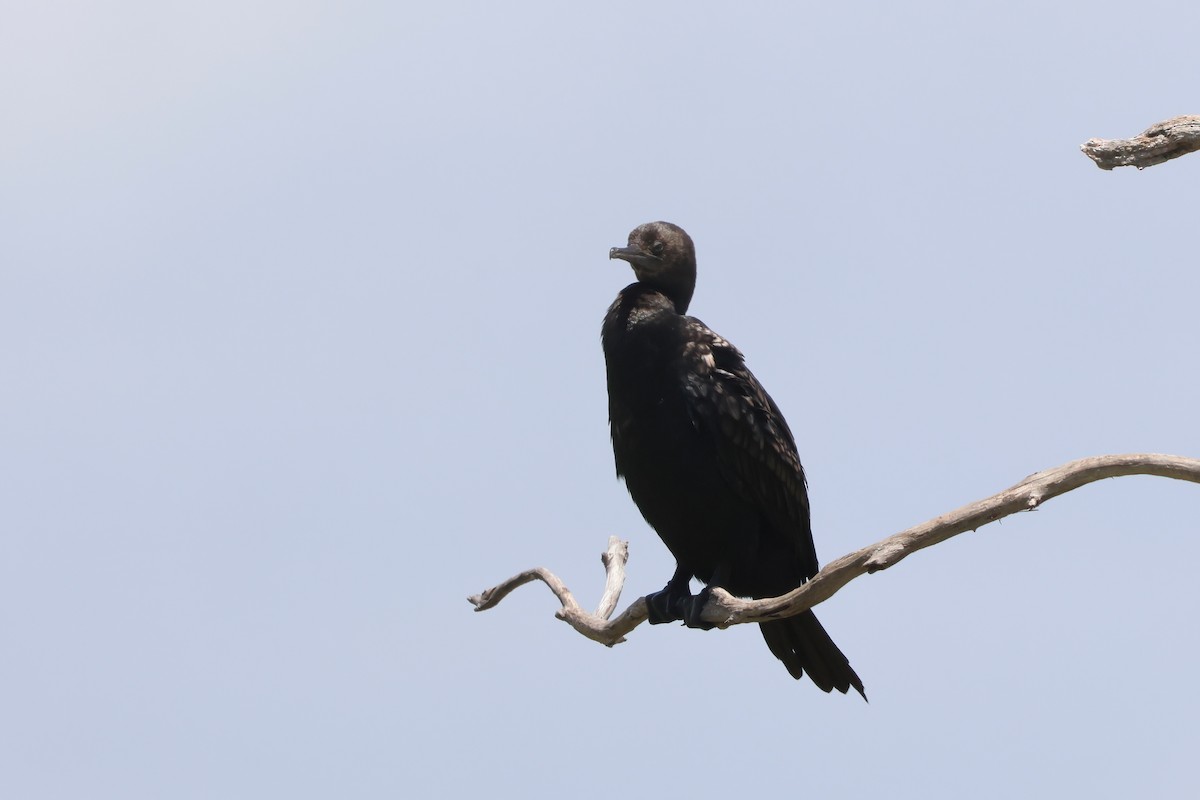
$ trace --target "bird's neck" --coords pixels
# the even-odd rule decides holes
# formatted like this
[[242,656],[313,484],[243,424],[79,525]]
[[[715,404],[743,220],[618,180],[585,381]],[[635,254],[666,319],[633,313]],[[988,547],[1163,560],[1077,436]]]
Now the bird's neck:
[[681,315],[686,314],[694,292],[694,277],[690,278],[685,277],[677,279],[658,277],[651,281],[639,281],[643,286],[650,290],[658,292],[668,298],[674,305],[676,312]]

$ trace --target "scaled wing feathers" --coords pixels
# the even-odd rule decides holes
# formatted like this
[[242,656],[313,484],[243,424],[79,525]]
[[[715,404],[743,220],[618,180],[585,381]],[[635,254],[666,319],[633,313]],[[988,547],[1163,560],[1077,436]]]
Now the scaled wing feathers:
[[[742,354],[731,344],[694,319],[689,318],[690,334],[685,348],[682,375],[692,423],[712,438],[723,475],[747,501],[763,510],[783,533],[793,536],[799,553],[813,554],[809,509],[805,478],[792,435],[779,409],[745,364]],[[816,573],[816,558],[808,554],[804,570],[808,576]]]

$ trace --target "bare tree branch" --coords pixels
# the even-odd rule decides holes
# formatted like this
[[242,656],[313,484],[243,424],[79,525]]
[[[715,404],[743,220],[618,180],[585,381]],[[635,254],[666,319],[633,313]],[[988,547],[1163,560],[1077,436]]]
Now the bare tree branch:
[[608,548],[601,558],[606,570],[606,583],[604,592],[599,603],[596,615],[604,619],[608,619],[615,609],[621,594],[625,577],[624,567],[628,560],[628,543],[615,536],[610,536]]
[[[917,525],[827,564],[814,578],[792,592],[776,598],[744,601],[720,589],[714,589],[701,617],[722,627],[743,623],[767,621],[796,615],[826,600],[854,578],[892,567],[910,554],[1018,512],[1033,510],[1052,498],[1098,480],[1129,475],[1151,475],[1200,483],[1200,460],[1154,453],[1087,457],[1030,476],[1009,489]],[[608,620],[622,587],[626,554],[624,543],[612,537],[604,561],[608,575],[608,584],[597,615],[583,611],[559,579],[543,567],[529,570],[468,599],[478,612],[492,607],[515,588],[536,578],[545,582],[559,599],[563,607],[555,614],[588,638],[609,646],[622,642],[625,636],[647,618],[645,597],[636,600],[614,620]],[[621,556],[613,556],[616,545]]]
[[[609,646],[625,641],[620,635],[614,637],[603,629],[614,610],[622,592],[625,575],[624,567],[628,560],[628,544],[615,536],[610,536],[608,550],[600,557],[606,569],[606,585],[595,615],[582,610],[570,591],[558,577],[548,570],[540,567],[526,570],[479,594],[468,597],[477,612],[493,608],[512,591],[520,586],[535,580],[542,580],[560,601],[562,607],[555,615],[567,621],[582,634]],[[626,611],[626,615],[640,604],[643,620],[646,616],[644,600],[640,598]]]
[[1081,150],[1102,169],[1107,170],[1122,166],[1134,166],[1140,169],[1162,163],[1200,149],[1200,116],[1180,116],[1155,124],[1137,136],[1129,139],[1090,139],[1081,146]]

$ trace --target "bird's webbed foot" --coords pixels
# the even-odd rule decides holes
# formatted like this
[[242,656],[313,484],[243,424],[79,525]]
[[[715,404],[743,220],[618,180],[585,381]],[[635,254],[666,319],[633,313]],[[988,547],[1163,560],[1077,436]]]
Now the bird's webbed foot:
[[684,606],[693,599],[685,582],[681,593],[679,588],[670,583],[663,589],[645,597],[648,613],[648,623],[653,624],[659,624],[684,620]]
[[715,623],[705,621],[701,617],[704,608],[711,596],[711,586],[706,586],[696,595],[690,596],[683,600],[681,609],[682,613],[681,617],[685,625],[690,628],[697,628],[703,630],[710,630],[716,627]]

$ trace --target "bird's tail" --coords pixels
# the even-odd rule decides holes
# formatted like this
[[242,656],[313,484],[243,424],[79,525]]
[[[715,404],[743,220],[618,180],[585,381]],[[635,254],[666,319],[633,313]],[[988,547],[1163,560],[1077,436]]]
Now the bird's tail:
[[836,689],[846,694],[851,686],[866,699],[863,683],[850,665],[848,660],[829,636],[812,611],[807,611],[799,615],[769,622],[760,623],[763,636],[772,653],[785,665],[792,677],[799,679],[806,673],[817,687],[826,692]]

